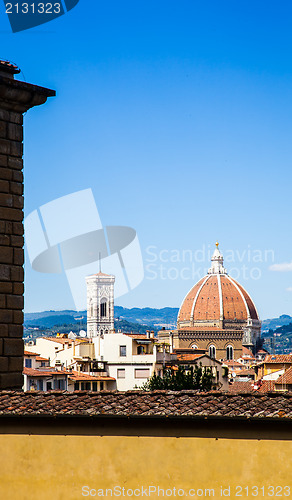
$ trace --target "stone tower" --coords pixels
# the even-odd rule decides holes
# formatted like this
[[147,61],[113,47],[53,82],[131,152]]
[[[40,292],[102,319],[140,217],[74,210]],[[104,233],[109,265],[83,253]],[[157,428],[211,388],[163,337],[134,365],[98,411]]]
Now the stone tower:
[[86,276],[87,294],[87,336],[91,338],[111,332],[114,330],[114,287],[115,277],[101,272],[87,277]]

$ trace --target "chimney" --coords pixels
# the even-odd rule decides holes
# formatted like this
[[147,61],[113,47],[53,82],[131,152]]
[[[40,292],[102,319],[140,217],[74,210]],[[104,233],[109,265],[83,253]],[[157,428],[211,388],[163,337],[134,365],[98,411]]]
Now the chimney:
[[23,368],[23,311],[24,275],[23,264],[24,260],[23,239],[23,159],[23,114],[31,108],[45,103],[48,97],[55,95],[55,91],[13,79],[20,71],[18,67],[9,62],[0,60],[0,389],[21,389],[23,384],[22,372]]
[[149,339],[150,337],[150,331],[148,330],[146,330],[146,338]]
[[154,339],[154,331],[151,331],[150,334],[150,338],[153,339]]

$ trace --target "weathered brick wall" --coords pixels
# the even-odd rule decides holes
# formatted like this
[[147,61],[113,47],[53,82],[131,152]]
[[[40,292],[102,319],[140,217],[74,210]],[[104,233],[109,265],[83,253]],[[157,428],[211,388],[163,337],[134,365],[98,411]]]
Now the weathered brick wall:
[[14,80],[13,74],[19,72],[15,66],[0,61],[0,389],[20,389],[23,384],[22,370],[23,366],[23,337],[24,275],[23,263],[24,265],[23,210],[24,201],[23,196],[23,113],[33,106],[44,103],[48,96],[55,95],[53,91]]

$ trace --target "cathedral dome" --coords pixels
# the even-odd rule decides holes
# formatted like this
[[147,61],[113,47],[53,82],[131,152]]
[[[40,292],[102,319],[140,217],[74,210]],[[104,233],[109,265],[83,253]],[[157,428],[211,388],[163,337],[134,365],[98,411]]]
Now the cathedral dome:
[[223,257],[216,242],[216,248],[212,257],[212,264],[207,275],[196,284],[185,297],[178,314],[178,329],[202,327],[202,329],[210,327],[227,328],[233,328],[259,322],[258,314],[255,306],[251,298],[244,288],[232,278],[228,275],[226,270],[223,266]]

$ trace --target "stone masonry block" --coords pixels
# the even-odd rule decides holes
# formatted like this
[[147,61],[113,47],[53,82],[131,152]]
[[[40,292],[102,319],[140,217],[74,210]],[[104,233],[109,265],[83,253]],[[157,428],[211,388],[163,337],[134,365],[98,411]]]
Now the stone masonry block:
[[12,325],[8,325],[8,335],[9,337],[18,338],[22,338],[23,336],[23,325],[18,325],[10,324]]
[[[0,360],[0,372],[8,372],[8,358],[6,357],[2,357],[1,355]],[[15,359],[17,359],[16,357]]]
[[22,295],[8,295],[6,296],[7,308],[12,309],[22,310],[24,305],[24,299]]
[[24,200],[23,196],[14,195],[13,197],[12,204],[14,208],[24,209],[23,208],[24,204]]
[[9,328],[7,324],[0,324],[0,336],[1,338],[6,337],[7,337],[9,332]]
[[23,193],[23,183],[17,182],[12,182],[12,181],[9,183],[10,193],[18,195],[22,195]]
[[[4,207],[0,207],[0,219],[4,220],[3,219],[11,221],[22,221],[23,219],[23,213],[21,209],[17,209]],[[1,185],[1,180],[0,183]]]
[[7,155],[0,155],[0,166],[3,167],[7,167],[8,165],[8,159]]
[[13,229],[12,233],[15,235],[23,235],[24,233],[24,227],[22,223],[21,222],[17,223],[18,222],[13,222]]
[[0,192],[3,193],[9,193],[9,182],[5,180],[0,180]]
[[13,251],[13,263],[16,265],[21,265],[21,267],[24,263],[24,250],[21,248],[14,248]]
[[24,239],[23,236],[18,236],[12,235],[10,238],[11,246],[14,247],[23,247],[24,243]]
[[12,389],[16,390],[20,390],[23,386],[23,376],[21,372],[12,372],[10,373],[6,373],[0,374],[0,389],[3,390],[8,389],[12,390]]
[[[8,361],[8,366],[9,372],[22,372],[23,370],[23,359],[20,355],[19,357],[10,357]],[[0,359],[1,361],[1,357]]]
[[8,264],[13,263],[13,248],[12,248],[5,246],[0,246],[0,260],[1,264]]
[[4,120],[0,120],[0,138],[6,138],[7,134],[7,122],[3,121]]
[[22,171],[18,170],[11,170],[12,173],[12,177],[13,181],[20,182],[22,183],[24,179],[23,180],[23,175]]
[[[0,281],[0,293],[12,293],[13,289],[13,284],[9,282],[6,282]],[[18,293],[18,292],[14,291],[16,292],[14,293]]]
[[[4,235],[0,233],[0,246],[9,246],[10,244],[10,237],[6,235]],[[1,256],[0,259],[1,261]]]
[[[24,292],[24,284],[22,283],[13,283],[13,293],[16,295],[22,295]],[[0,289],[1,291],[1,286]]]
[[24,280],[24,271],[22,266],[11,266],[10,271],[10,279],[13,283],[14,281],[18,282],[23,282]]
[[[14,141],[18,141],[22,142],[23,140],[23,127],[20,125],[13,123],[8,123],[7,126],[7,138]],[[1,121],[0,123],[0,134],[1,132]],[[6,128],[5,130],[5,135],[6,133]]]
[[22,142],[14,141],[10,141],[10,154],[11,156],[22,157],[23,155],[23,144]]
[[10,113],[9,120],[10,122],[15,123],[21,125],[23,124],[23,117],[22,113],[11,111]]
[[17,325],[19,324],[22,325],[24,321],[24,315],[22,311],[18,310],[14,310],[13,317],[13,323]]
[[[13,198],[11,194],[1,193],[0,194],[0,206],[3,207],[12,207],[13,205]],[[15,207],[18,208],[23,208],[21,207]]]
[[[0,179],[3,180],[9,180],[13,179],[13,173],[14,171],[10,169],[4,166],[0,167]],[[17,171],[15,171],[15,172],[19,172]]]
[[[0,294],[0,309],[5,309],[6,307],[6,294]],[[0,333],[1,331],[1,324],[0,326]]]
[[12,169],[18,170],[22,170],[23,168],[23,162],[22,158],[12,157],[8,157],[8,167]]
[[[10,280],[10,266],[8,265],[0,264],[0,280],[2,281],[6,281]],[[17,281],[23,281],[21,280],[14,280]]]
[[0,308],[0,323],[12,323],[13,321],[13,311],[11,310],[6,310],[8,309],[2,310]]
[[[11,141],[5,140],[7,139],[0,138],[0,154],[9,155],[10,155],[11,147]],[[16,156],[15,154],[14,156]]]
[[24,350],[24,343],[22,339],[6,338],[4,339],[3,340],[3,355],[6,356],[23,356]]

